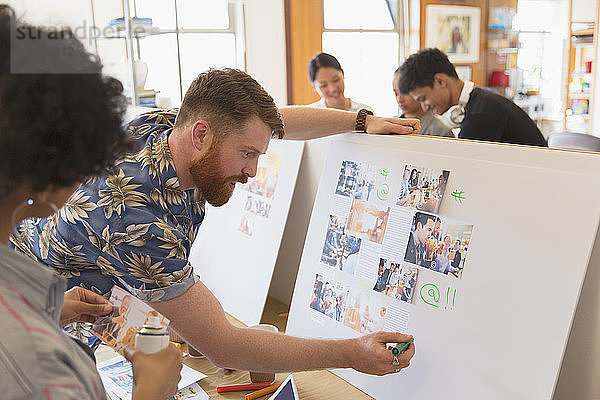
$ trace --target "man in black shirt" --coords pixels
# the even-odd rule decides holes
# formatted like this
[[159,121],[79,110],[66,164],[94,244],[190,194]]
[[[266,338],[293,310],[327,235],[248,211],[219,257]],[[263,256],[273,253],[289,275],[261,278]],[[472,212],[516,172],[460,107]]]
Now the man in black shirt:
[[449,113],[453,122],[460,126],[458,138],[539,146],[546,146],[546,140],[530,117],[520,108],[508,99],[492,91],[477,87],[473,88],[472,82],[465,82],[459,79],[455,69],[444,53],[437,49],[423,49],[409,57],[400,68],[400,78],[398,85],[401,93],[410,95],[421,103],[425,110],[431,109],[438,114]]
[[378,278],[373,289],[374,291],[381,292],[385,291],[389,278],[390,272],[390,268],[386,268],[385,261],[384,259],[380,259],[378,271]]
[[435,223],[438,218],[432,215],[417,212],[414,217],[413,220],[412,232],[410,233],[404,259],[406,261],[423,267],[425,264],[426,243],[433,231]]
[[460,240],[456,240],[454,246],[455,255],[452,261],[451,266],[456,269],[460,268],[460,265],[462,256],[460,252],[460,244],[461,244]]

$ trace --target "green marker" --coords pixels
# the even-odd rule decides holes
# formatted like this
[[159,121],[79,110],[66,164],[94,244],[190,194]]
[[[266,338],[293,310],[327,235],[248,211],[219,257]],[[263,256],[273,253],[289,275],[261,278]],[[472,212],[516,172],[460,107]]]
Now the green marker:
[[391,351],[394,356],[398,356],[400,353],[404,352],[408,348],[410,344],[414,342],[414,338],[407,342],[399,343],[394,347],[391,350]]

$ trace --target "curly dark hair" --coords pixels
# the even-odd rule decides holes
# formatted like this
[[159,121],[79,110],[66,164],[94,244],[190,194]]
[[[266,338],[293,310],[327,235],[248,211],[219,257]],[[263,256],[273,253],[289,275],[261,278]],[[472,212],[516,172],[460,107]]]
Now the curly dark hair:
[[409,56],[396,72],[399,76],[398,89],[404,96],[417,87],[433,87],[435,73],[443,73],[453,78],[458,78],[455,68],[448,58],[443,52],[436,48],[427,48],[419,51]]
[[[41,191],[51,186],[66,187],[107,170],[124,151],[130,149],[130,142],[122,126],[122,121],[126,106],[122,85],[118,80],[101,76],[102,66],[97,57],[87,52],[71,31],[27,25],[16,19],[13,9],[6,5],[0,5],[0,199],[24,184],[29,184],[34,191]],[[36,67],[42,67],[44,72],[37,72]],[[20,41],[24,36],[28,43]],[[32,32],[36,35],[23,35]]]

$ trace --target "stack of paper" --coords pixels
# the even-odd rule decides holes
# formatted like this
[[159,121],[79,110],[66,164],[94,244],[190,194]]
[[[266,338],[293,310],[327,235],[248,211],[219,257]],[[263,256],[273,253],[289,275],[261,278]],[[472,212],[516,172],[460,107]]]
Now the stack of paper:
[[[107,393],[112,400],[131,400],[133,387],[133,377],[131,365],[123,356],[117,356],[103,362],[98,363],[97,368]],[[172,399],[179,400],[205,400],[210,398],[200,387],[196,382],[207,376],[184,365],[181,371],[181,379],[178,385],[179,392]]]

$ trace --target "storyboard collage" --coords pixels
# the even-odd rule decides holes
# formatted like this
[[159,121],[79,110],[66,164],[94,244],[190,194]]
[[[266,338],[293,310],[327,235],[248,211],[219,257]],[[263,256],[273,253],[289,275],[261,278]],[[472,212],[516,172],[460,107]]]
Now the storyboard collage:
[[383,330],[408,330],[411,307],[425,307],[445,311],[453,311],[456,301],[456,282],[463,277],[473,226],[445,218],[438,214],[451,171],[404,164],[401,171],[381,169],[374,165],[346,160],[342,161],[336,186],[333,190],[329,218],[309,306],[318,313],[360,333],[367,333]]
[[240,189],[244,190],[248,192],[245,200],[238,230],[246,236],[253,236],[255,229],[257,219],[266,220],[269,218],[273,199],[281,169],[281,159],[274,151],[268,151],[265,156],[261,161],[255,177],[249,180],[246,184],[240,185]]

